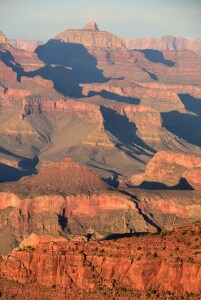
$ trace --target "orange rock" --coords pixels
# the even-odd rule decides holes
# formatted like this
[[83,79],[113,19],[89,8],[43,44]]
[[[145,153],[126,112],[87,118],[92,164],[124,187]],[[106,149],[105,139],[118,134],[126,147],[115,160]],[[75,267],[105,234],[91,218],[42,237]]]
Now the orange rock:
[[187,169],[182,175],[182,179],[183,177],[193,189],[197,189],[200,190],[201,188],[201,168],[197,167],[191,169]]
[[0,263],[0,277],[9,279],[10,281],[23,283],[25,286],[30,283],[38,289],[41,286],[49,287],[54,285],[58,287],[65,288],[69,291],[76,286],[86,294],[90,291],[99,294],[99,290],[103,288],[108,296],[112,290],[116,292],[119,291],[120,295],[129,297],[131,292],[140,292],[142,295],[149,291],[153,291],[154,294],[158,293],[158,298],[163,300],[167,291],[177,296],[182,296],[186,293],[195,293],[198,298],[200,294],[201,274],[201,256],[199,251],[194,252],[200,245],[200,240],[195,238],[199,236],[200,224],[196,224],[176,229],[161,236],[146,236],[137,238],[121,239],[115,241],[87,242],[71,242],[41,243],[19,250],[14,251],[8,256],[4,256]]
[[[163,183],[168,186],[178,185],[181,179],[181,178],[185,178],[189,183],[189,184],[193,186],[199,184],[200,180],[200,170],[191,169],[197,167],[201,167],[201,156],[186,153],[182,152],[166,151],[159,151],[149,162],[146,167],[144,175],[133,175],[133,177],[129,179],[131,183],[132,182],[139,182],[139,178],[142,184],[143,181]],[[185,170],[187,170],[185,174]]]
[[2,44],[7,43],[7,39],[4,33],[0,31],[0,43]]
[[61,40],[65,42],[82,44],[86,47],[99,47],[104,48],[111,47],[118,48],[125,47],[124,44],[121,39],[114,35],[108,32],[96,30],[98,29],[96,23],[91,23],[86,25],[88,26],[83,28],[85,29],[83,30],[75,30],[77,29],[66,30],[55,36],[55,39],[57,39]]

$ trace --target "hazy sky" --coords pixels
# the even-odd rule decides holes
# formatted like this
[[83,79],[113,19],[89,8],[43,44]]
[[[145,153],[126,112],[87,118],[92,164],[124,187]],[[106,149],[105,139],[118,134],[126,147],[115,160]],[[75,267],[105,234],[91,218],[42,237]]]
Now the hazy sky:
[[95,20],[98,24],[100,29],[109,31],[121,37],[127,37],[131,38],[142,37],[158,37],[167,34],[178,36],[182,36],[193,39],[201,36],[201,0],[0,0],[0,30],[4,32],[8,38],[40,40],[47,40],[65,29],[76,28],[82,28],[85,23]]

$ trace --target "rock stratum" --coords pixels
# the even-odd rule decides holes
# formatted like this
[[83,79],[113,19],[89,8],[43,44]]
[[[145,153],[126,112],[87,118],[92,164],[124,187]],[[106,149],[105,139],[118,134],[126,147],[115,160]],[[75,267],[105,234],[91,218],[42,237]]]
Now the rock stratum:
[[146,167],[144,174],[139,174],[133,175],[130,179],[130,183],[136,184],[151,183],[158,183],[163,185],[169,187],[183,186],[183,189],[200,189],[200,167],[201,163],[200,156],[194,155],[190,155],[185,153],[168,151],[159,151],[149,162]]
[[[20,161],[35,161],[35,158],[53,160],[61,160],[65,157],[69,157],[94,169],[106,178],[113,175],[132,176],[134,168],[137,172],[142,172],[150,158],[159,150],[173,150],[191,153],[200,154],[200,133],[192,134],[191,127],[200,127],[200,113],[199,109],[200,89],[200,57],[189,50],[156,52],[154,55],[137,51],[128,51],[121,39],[108,32],[98,30],[96,23],[90,23],[87,27],[79,30],[66,30],[44,44],[37,47],[35,53],[11,47],[8,42],[1,44],[1,96],[1,145],[2,149],[1,154],[2,161],[17,160],[11,178],[20,178],[21,174],[27,174],[25,165]],[[17,150],[18,156],[13,158],[12,154]]]
[[[62,236],[68,239],[78,236],[84,239],[95,239],[106,238],[119,235],[148,232],[157,232],[191,222],[199,221],[201,209],[200,198],[200,192],[195,190],[189,190],[184,193],[182,190],[174,191],[145,191],[126,187],[117,189],[111,187],[102,181],[100,177],[93,171],[89,170],[85,167],[81,166],[69,159],[63,160],[65,161],[52,163],[44,163],[41,168],[38,174],[22,178],[20,181],[11,183],[2,183],[0,186],[0,208],[1,212],[0,219],[1,228],[0,233],[5,242],[1,245],[0,250],[2,254],[8,253],[26,238],[29,234],[36,233],[51,235],[57,237]],[[10,231],[9,235],[6,233]]]
[[106,241],[86,243],[68,242],[63,241],[36,243],[31,246],[26,246],[16,249],[11,255],[2,257],[0,264],[1,268],[0,275],[2,279],[0,285],[2,296],[14,296],[27,295],[31,299],[41,296],[51,299],[53,295],[59,299],[71,299],[75,298],[90,299],[123,298],[136,299],[171,299],[171,297],[183,297],[191,299],[199,299],[200,295],[200,267],[201,261],[200,246],[200,224],[195,224],[190,226],[182,227],[174,231],[167,232],[160,236],[148,236],[133,238],[122,239],[114,241]]
[[19,299],[23,297],[33,299],[107,299],[148,299],[200,299],[200,226],[201,204],[200,188],[201,162],[201,59],[194,49],[183,49],[183,44],[170,48],[171,41],[165,40],[161,50],[149,49],[128,49],[127,42],[108,32],[100,30],[95,21],[79,29],[71,29],[63,31],[47,42],[39,45],[25,41],[13,41],[12,46],[4,34],[0,34],[0,234],[0,292],[3,299]]

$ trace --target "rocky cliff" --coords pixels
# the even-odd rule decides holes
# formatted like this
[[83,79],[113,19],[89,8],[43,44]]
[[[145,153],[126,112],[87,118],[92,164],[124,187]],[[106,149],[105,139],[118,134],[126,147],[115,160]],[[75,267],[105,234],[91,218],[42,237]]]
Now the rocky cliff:
[[3,44],[7,43],[7,39],[4,33],[0,31],[0,44]]
[[[15,282],[23,284],[23,294],[27,293],[27,289],[30,283],[40,295],[40,286],[47,286],[46,294],[48,296],[49,292],[48,287],[52,287],[54,294],[56,289],[63,288],[60,297],[68,296],[71,300],[73,290],[75,296],[84,293],[90,300],[92,296],[101,299],[116,297],[124,297],[135,299],[139,297],[142,299],[172,299],[169,297],[187,297],[190,299],[199,299],[200,295],[200,275],[201,268],[200,241],[199,236],[201,227],[199,223],[194,225],[180,228],[173,231],[167,232],[160,236],[149,236],[121,239],[114,241],[88,242],[89,243],[77,242],[61,242],[63,241],[41,243],[17,249],[11,255],[2,257],[0,264],[0,275],[4,283],[1,287],[2,291],[2,295],[11,295],[15,289]],[[3,279],[6,278],[13,282],[14,290],[6,288],[9,284]],[[29,297],[33,297],[31,292]],[[21,293],[20,289],[17,294]]]
[[200,197],[199,192],[195,191],[183,192],[183,191],[158,193],[149,191],[145,192],[133,189],[111,190],[108,185],[103,182],[97,174],[85,167],[81,166],[69,159],[60,162],[50,163],[43,163],[41,170],[37,175],[27,176],[17,182],[0,184],[0,234],[3,239],[6,231],[11,230],[4,244],[2,244],[0,249],[1,253],[7,253],[24,239],[28,234],[35,233],[58,236],[62,235],[69,239],[73,236],[77,235],[96,239],[113,235],[146,232],[158,232],[165,229],[169,229],[176,225],[184,224],[187,222],[198,221],[200,217]]
[[189,154],[181,152],[163,151],[159,151],[149,162],[146,167],[145,174],[135,175],[130,178],[131,182],[137,184],[137,185],[143,182],[155,182],[163,184],[169,186],[175,186],[183,183],[183,188],[199,188],[200,184],[200,180],[199,180],[201,161],[201,156]]
[[124,44],[121,39],[114,35],[108,32],[104,31],[99,31],[96,23],[88,23],[83,29],[79,30],[66,30],[55,36],[55,39],[58,39],[64,42],[79,44],[81,44],[85,46],[86,47],[91,47],[110,48],[108,47],[118,48],[125,47]]

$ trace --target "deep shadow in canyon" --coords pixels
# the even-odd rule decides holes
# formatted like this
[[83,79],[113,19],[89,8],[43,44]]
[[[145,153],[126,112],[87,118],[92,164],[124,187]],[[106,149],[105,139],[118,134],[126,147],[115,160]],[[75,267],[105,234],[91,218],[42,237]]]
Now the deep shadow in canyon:
[[185,113],[181,113],[177,111],[170,111],[172,112],[162,113],[163,125],[166,129],[180,138],[191,144],[201,147],[201,129],[200,131],[201,125],[201,118],[200,116],[192,115]]
[[135,155],[139,155],[141,154],[145,155],[152,156],[152,155],[148,153],[150,152],[155,155],[156,151],[150,147],[141,139],[137,136],[136,131],[137,133],[137,128],[135,124],[129,121],[127,117],[122,115],[117,114],[114,110],[103,106],[101,108],[101,112],[103,116],[104,120],[104,124],[105,130],[111,133],[118,141],[116,144],[116,147],[124,152],[126,155],[138,160],[142,162],[140,159],[135,156]]
[[102,92],[95,92],[93,91],[89,92],[89,97],[96,96],[100,96],[106,99],[113,100],[114,100],[120,103],[125,103],[137,105],[140,104],[140,100],[139,98],[135,98],[124,96],[119,95],[115,93],[110,92],[105,90],[100,91]]
[[148,181],[143,181],[141,184],[137,186],[131,185],[128,187],[138,188],[146,190],[181,190],[183,191],[188,190],[193,190],[192,186],[186,181],[186,179],[181,177],[179,183],[173,186],[168,186],[165,184],[160,182]]
[[198,115],[199,116],[201,117],[201,98],[196,98],[192,96],[189,94],[180,94],[178,95],[180,99],[184,105],[186,110]]
[[82,92],[82,88],[78,84],[95,83],[106,83],[111,78],[105,78],[103,71],[97,68],[97,59],[87,51],[89,50],[81,44],[67,43],[57,40],[51,39],[45,44],[38,46],[35,51],[39,59],[45,63],[45,66],[33,71],[26,72],[20,64],[16,62],[10,51],[1,52],[1,60],[17,74],[17,81],[21,82],[21,76],[32,78],[36,76],[40,76],[45,79],[52,81],[56,90],[67,97],[72,97],[76,98],[83,97]]
[[35,71],[25,73],[27,77],[33,77],[38,75],[45,79],[50,80],[54,83],[55,89],[62,94],[67,97],[73,97],[77,98],[82,97],[82,88],[78,85],[81,83],[85,84],[88,83],[103,83],[108,81],[109,79],[105,78],[102,70],[97,69],[97,59],[88,52],[87,48],[80,44],[68,43],[63,42],[59,40],[54,40],[52,39],[45,44],[37,47],[35,51],[40,59],[45,63],[45,66]]
[[159,63],[163,64],[168,67],[171,67],[175,66],[175,62],[170,60],[165,59],[163,54],[162,51],[149,49],[144,49],[146,50],[137,50],[140,52],[144,54],[147,59],[151,62],[155,63]]

